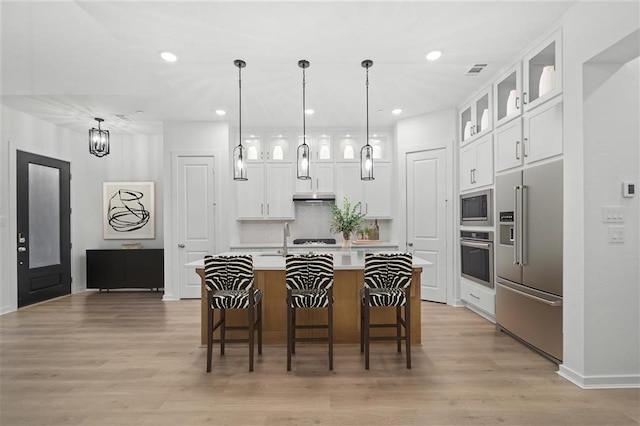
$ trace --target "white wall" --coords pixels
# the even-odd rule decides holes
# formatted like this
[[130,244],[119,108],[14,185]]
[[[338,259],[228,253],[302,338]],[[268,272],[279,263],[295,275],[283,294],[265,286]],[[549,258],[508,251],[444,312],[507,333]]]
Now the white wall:
[[[594,190],[590,184],[605,176],[614,166],[602,168],[593,166],[589,161],[593,153],[588,150],[592,144],[585,139],[584,87],[583,68],[587,61],[638,29],[640,12],[637,2],[596,3],[579,2],[562,17],[563,37],[564,160],[564,291],[563,324],[564,338],[564,358],[559,373],[582,387],[601,386],[624,386],[634,382],[638,386],[639,371],[632,366],[637,363],[638,350],[620,354],[617,360],[625,366],[625,372],[611,362],[602,363],[610,349],[599,343],[605,336],[600,325],[594,327],[591,315],[601,318],[601,314],[615,311],[622,307],[625,311],[633,307],[619,305],[617,299],[609,297],[594,300],[593,286],[588,274],[592,272],[587,263],[594,261],[594,253],[605,244],[600,241],[594,249],[588,248],[586,234],[594,231],[588,218],[593,209],[615,199],[601,197],[590,204],[587,194]],[[625,273],[615,281],[607,280],[606,286],[619,286],[620,295],[632,295],[631,286],[638,286],[637,271]],[[614,129],[608,128],[607,140],[619,136]],[[606,197],[613,197],[615,192],[613,188],[606,190]],[[621,159],[629,154],[618,152],[615,157]],[[612,318],[613,327],[618,326],[620,319]],[[603,223],[598,223],[597,228],[599,234]],[[597,261],[598,268],[604,268],[603,263]],[[632,311],[620,315],[633,315]],[[638,155],[630,154],[637,160]],[[622,344],[618,338],[616,345]],[[612,179],[619,180],[615,174]]]
[[[163,246],[162,212],[162,181],[161,166],[162,144],[160,136],[121,136],[112,134],[111,154],[100,159],[88,154],[87,133],[76,133],[10,108],[2,107],[2,118],[0,168],[2,176],[0,214],[6,216],[6,222],[3,226],[0,217],[1,253],[6,254],[1,257],[0,284],[0,313],[10,312],[17,308],[16,234],[16,151],[21,150],[70,162],[72,178],[71,183],[71,241],[73,245],[71,260],[71,274],[73,278],[72,293],[86,290],[85,249],[90,248],[117,248],[124,240],[102,240],[102,182],[112,180],[154,180],[157,184],[156,205],[158,217],[155,240],[142,240],[143,246],[153,248]],[[86,123],[88,129],[93,123]]]
[[[589,310],[585,320],[586,337],[585,346],[585,373],[589,375],[605,373],[618,376],[640,371],[640,278],[636,265],[640,257],[639,197],[623,198],[621,187],[623,181],[639,182],[640,168],[638,162],[640,134],[637,121],[640,116],[639,93],[640,58],[636,58],[622,67],[617,64],[594,64],[585,67],[585,92],[590,92],[584,98],[585,175],[585,303]],[[610,225],[602,222],[602,209],[604,205],[624,206],[626,218],[625,223],[626,239],[625,243],[610,243],[607,238]]]
[[406,249],[406,154],[413,151],[446,148],[447,168],[447,187],[446,192],[448,201],[446,216],[448,220],[447,227],[448,240],[449,240],[447,256],[447,303],[453,305],[460,305],[459,288],[454,283],[453,277],[454,265],[454,254],[452,242],[457,240],[455,235],[457,228],[453,222],[454,214],[457,205],[454,195],[454,188],[458,188],[454,164],[456,152],[455,145],[456,113],[455,109],[450,109],[401,120],[396,123],[395,130],[396,149],[394,159],[396,166],[396,178],[393,188],[403,188],[397,195],[397,205],[396,216],[391,233],[396,235],[400,250]]
[[215,216],[215,247],[217,252],[229,250],[230,235],[237,233],[237,227],[235,209],[235,200],[232,190],[232,179],[230,167],[229,128],[227,123],[199,122],[169,122],[164,124],[163,134],[164,150],[164,169],[163,174],[166,184],[164,188],[164,196],[166,208],[164,213],[165,239],[165,289],[164,300],[179,300],[180,296],[179,285],[179,271],[183,267],[179,262],[179,253],[177,249],[177,231],[176,212],[172,207],[176,201],[173,177],[173,171],[178,167],[175,163],[177,154],[204,155],[214,155],[215,181],[215,197],[216,203]]

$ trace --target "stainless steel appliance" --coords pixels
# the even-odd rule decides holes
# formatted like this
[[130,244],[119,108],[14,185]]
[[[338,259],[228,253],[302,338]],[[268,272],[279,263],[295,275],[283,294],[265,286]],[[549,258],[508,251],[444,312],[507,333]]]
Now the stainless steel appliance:
[[486,190],[463,194],[460,195],[460,217],[461,225],[488,226],[493,226],[493,189],[488,189]]
[[563,174],[563,164],[561,160],[502,175],[496,176],[496,207],[499,224],[496,245],[496,320],[499,327],[520,339],[555,361],[561,362],[563,354],[562,321],[562,304],[563,286],[562,282]]
[[493,231],[469,231],[463,230],[460,235],[461,265],[461,275],[470,280],[490,288],[494,288],[493,251]]

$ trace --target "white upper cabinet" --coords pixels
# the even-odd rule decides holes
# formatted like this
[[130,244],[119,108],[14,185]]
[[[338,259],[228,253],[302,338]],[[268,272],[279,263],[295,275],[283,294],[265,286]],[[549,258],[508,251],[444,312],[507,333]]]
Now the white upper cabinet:
[[254,134],[250,134],[243,137],[242,143],[246,151],[247,162],[263,162],[266,158],[266,154],[263,139],[259,136]]
[[[360,150],[365,144],[366,135],[358,133],[344,133],[338,135],[336,146],[337,151],[335,155],[336,161],[343,162],[360,162]],[[370,132],[369,137],[369,143],[373,149],[373,160],[389,161],[391,158],[391,149],[390,138],[386,132]]]
[[491,85],[481,91],[468,102],[461,107],[459,111],[459,134],[460,140],[463,144],[474,140],[487,134],[493,129],[492,98]]
[[243,220],[280,219],[294,219],[293,197],[294,175],[293,163],[279,163],[267,164],[249,163],[247,167],[247,181],[238,181],[234,182],[237,201],[237,207],[238,219]]
[[278,134],[274,134],[268,136],[268,141],[265,160],[272,162],[288,162],[295,161],[295,153],[293,153],[294,144],[290,135]]
[[528,111],[543,103],[557,95],[562,93],[562,46],[561,31],[557,30],[554,34],[537,45],[523,58],[523,73],[524,83],[522,99],[525,111]]
[[494,85],[494,113],[496,128],[517,117],[521,116],[522,112],[522,79],[521,62],[519,61],[512,67],[499,76]]
[[460,149],[460,191],[463,191],[479,187],[493,184],[494,169],[493,164],[493,145],[492,134],[487,136],[465,146]]
[[391,173],[392,168],[390,163],[384,162],[374,162],[374,181],[364,181],[360,180],[360,167],[359,163],[344,163],[336,165],[336,205],[342,207],[344,197],[348,199],[352,206],[359,202],[361,203],[360,211],[366,215],[367,219],[390,219],[392,214]]
[[522,119],[516,119],[498,128],[495,133],[496,151],[496,172],[507,170],[516,167],[521,166],[523,162],[523,146]]
[[[296,193],[311,193],[315,192],[334,193],[334,177],[333,154],[333,149],[331,136],[327,134],[314,135],[307,136],[306,142],[309,146],[311,159],[310,164],[310,179],[305,180],[297,179],[295,175],[295,189]],[[303,139],[301,135],[298,138],[298,147],[303,144]],[[297,152],[294,156],[294,161],[297,161]]]
[[525,114],[523,131],[524,151],[523,155],[525,163],[530,163],[559,155],[563,153],[563,107],[562,98],[558,97],[529,113]]

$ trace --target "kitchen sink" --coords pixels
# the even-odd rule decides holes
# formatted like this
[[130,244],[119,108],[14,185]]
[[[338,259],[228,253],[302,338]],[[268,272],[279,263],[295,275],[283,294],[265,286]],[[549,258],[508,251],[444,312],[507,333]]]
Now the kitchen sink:
[[282,257],[283,255],[282,253],[276,252],[262,252],[258,253],[258,256],[278,256]]

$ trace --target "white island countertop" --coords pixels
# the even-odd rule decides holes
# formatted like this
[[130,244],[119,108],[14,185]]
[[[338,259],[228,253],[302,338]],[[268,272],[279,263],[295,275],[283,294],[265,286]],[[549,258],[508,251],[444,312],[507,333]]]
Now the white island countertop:
[[[248,252],[231,252],[217,253],[220,255],[240,255],[238,254],[252,255],[254,270],[285,270],[285,260],[282,255],[278,255],[274,252]],[[328,253],[333,254],[334,270],[353,270],[364,269],[364,263],[365,251],[361,250],[351,249],[350,251],[346,251],[339,250],[327,252],[323,250],[322,254]],[[413,256],[413,268],[432,266],[432,262]],[[200,268],[204,268],[204,259],[200,259],[186,264],[187,267]],[[380,253],[385,253],[385,251],[380,251]],[[298,252],[290,254],[300,254]]]

